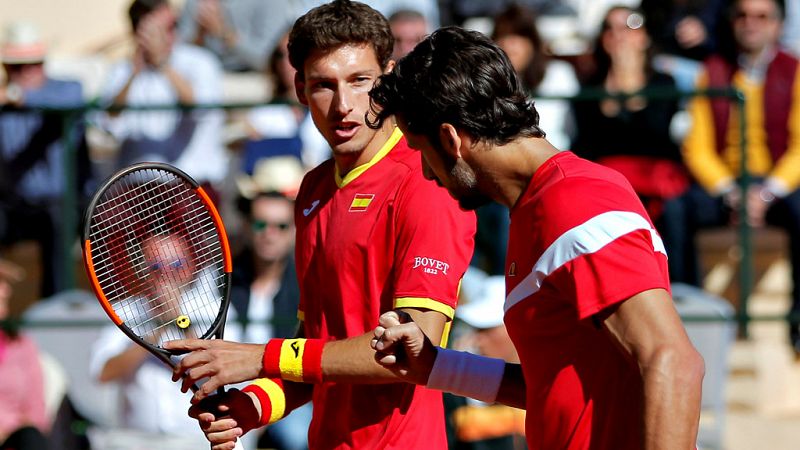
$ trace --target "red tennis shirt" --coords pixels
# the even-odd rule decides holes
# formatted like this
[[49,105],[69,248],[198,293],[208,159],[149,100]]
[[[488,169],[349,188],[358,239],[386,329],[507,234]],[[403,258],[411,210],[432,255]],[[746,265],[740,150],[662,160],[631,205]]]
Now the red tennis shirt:
[[[423,177],[419,153],[409,148],[400,131],[396,129],[389,140],[370,162],[354,169],[343,179],[338,177],[333,159],[323,163],[305,177],[297,197],[295,216],[297,230],[296,261],[301,293],[299,317],[304,321],[306,337],[342,339],[361,335],[375,328],[380,314],[398,307],[414,307],[439,311],[451,319],[456,306],[458,286],[472,256],[476,223],[474,213],[462,211],[445,190]],[[313,397],[314,411],[309,433],[309,447],[316,449],[443,449],[447,448],[441,393],[405,383],[368,385],[326,383],[315,387]]]
[[525,192],[512,211],[506,267],[507,293],[505,322],[519,354],[526,382],[527,394],[526,438],[530,449],[639,449],[641,445],[642,383],[638,368],[623,356],[593,318],[595,314],[646,290],[657,288],[669,289],[666,254],[661,240],[632,188],[619,173],[579,158],[568,151],[553,157],[537,170]]

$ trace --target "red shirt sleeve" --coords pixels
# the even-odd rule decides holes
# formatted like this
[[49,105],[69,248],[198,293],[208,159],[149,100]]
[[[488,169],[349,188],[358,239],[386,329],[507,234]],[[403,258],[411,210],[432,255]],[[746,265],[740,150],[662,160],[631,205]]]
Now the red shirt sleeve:
[[461,210],[457,203],[445,189],[424,178],[421,171],[412,174],[406,181],[397,198],[395,261],[397,265],[394,277],[396,307],[418,307],[440,311],[452,319],[457,300],[459,283],[466,270],[473,252],[476,221],[474,212]]
[[552,281],[558,286],[562,299],[575,302],[574,306],[581,320],[595,314],[604,309],[649,289],[662,288],[669,291],[669,283],[665,255],[654,251],[649,231],[637,230],[618,238],[598,251],[580,256],[571,261],[551,275]]

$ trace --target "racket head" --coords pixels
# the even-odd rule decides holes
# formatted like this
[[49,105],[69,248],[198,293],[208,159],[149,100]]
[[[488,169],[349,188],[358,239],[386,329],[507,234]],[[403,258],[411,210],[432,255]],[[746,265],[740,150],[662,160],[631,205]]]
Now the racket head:
[[187,338],[222,338],[228,308],[232,266],[230,249],[222,221],[210,198],[198,183],[179,169],[164,163],[140,163],[121,170],[109,178],[94,195],[84,216],[83,245],[84,264],[92,287],[101,305],[113,322],[132,339],[169,364],[174,365],[170,358],[172,354],[161,346],[165,341]]

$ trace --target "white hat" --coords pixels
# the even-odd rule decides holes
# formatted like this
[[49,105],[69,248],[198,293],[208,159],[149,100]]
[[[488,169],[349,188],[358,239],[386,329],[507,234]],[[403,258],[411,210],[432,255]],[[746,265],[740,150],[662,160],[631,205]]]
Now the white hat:
[[[483,329],[498,327],[503,324],[505,295],[505,280],[503,276],[488,276],[475,285],[477,289],[470,293],[465,293],[465,303],[457,307],[456,312],[456,317],[474,328]],[[467,277],[465,274],[465,281]]]
[[290,198],[295,198],[305,172],[302,165],[295,156],[275,156],[259,159],[255,164],[252,177],[245,174],[236,177],[236,183],[240,193],[244,198],[253,199],[258,193],[271,192],[279,192]]
[[39,63],[43,62],[46,54],[46,46],[36,26],[29,22],[20,21],[18,22],[13,22],[6,27],[3,40],[2,47],[0,51],[0,58],[4,64],[26,64]]

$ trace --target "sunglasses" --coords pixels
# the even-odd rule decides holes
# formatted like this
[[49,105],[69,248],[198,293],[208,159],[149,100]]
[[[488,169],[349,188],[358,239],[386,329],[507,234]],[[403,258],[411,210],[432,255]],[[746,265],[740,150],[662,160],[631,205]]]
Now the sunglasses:
[[733,15],[733,21],[742,21],[748,19],[760,22],[764,22],[776,19],[777,15],[764,12],[756,13],[748,13],[744,11],[736,11]]
[[261,232],[269,228],[273,228],[282,231],[288,230],[291,226],[291,222],[271,222],[260,220],[254,220],[251,225],[253,232]]
[[166,261],[158,260],[151,263],[149,267],[152,272],[162,272],[179,270],[186,266],[188,262],[185,257],[171,261]]

